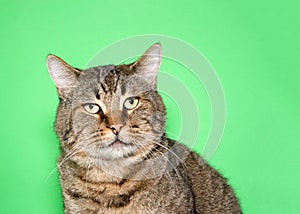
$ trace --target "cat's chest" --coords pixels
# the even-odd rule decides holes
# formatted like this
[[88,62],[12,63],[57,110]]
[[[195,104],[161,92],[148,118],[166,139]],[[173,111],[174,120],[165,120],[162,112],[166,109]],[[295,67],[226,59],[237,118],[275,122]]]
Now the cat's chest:
[[[175,179],[172,183],[173,185],[167,182],[169,178],[159,178],[151,180],[136,181],[123,179],[117,180],[109,180],[108,177],[95,179],[95,175],[88,177],[94,172],[90,171],[88,174],[84,173],[78,173],[79,171],[77,168],[76,173],[70,173],[70,170],[63,169],[63,166],[60,174],[65,206],[74,209],[83,211],[89,209],[96,211],[98,211],[93,213],[154,213],[170,213],[170,209],[174,211],[173,213],[191,213],[193,202],[192,195],[190,195],[189,188],[185,183]],[[185,203],[185,207],[178,206]]]
[[174,213],[179,213],[183,214],[188,213],[193,213],[193,197],[186,192],[178,192],[171,190],[163,189],[160,185],[149,188],[142,188],[133,190],[125,190],[120,188],[118,193],[117,189],[110,188],[108,187],[103,193],[103,199],[97,198],[102,200],[103,204],[99,205],[98,213],[122,214],[131,213],[158,214],[157,213],[163,214]]

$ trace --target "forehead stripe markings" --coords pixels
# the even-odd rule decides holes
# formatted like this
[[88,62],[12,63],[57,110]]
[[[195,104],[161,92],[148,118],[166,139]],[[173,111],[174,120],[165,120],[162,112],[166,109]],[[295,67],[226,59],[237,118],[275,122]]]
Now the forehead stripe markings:
[[121,87],[121,94],[124,95],[126,91],[126,88],[124,84],[122,84]]
[[103,83],[101,82],[100,81],[100,85],[102,89],[106,94],[107,92],[107,91]]
[[120,77],[115,71],[115,75],[117,75],[117,79],[116,79],[115,83],[114,94],[116,92],[119,82]]

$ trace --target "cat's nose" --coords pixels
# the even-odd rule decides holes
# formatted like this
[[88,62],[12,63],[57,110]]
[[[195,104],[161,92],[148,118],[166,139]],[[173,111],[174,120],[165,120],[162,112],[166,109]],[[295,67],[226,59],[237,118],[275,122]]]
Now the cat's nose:
[[120,130],[123,126],[123,124],[118,124],[114,125],[111,125],[110,128],[115,135],[119,135],[117,134],[121,131]]

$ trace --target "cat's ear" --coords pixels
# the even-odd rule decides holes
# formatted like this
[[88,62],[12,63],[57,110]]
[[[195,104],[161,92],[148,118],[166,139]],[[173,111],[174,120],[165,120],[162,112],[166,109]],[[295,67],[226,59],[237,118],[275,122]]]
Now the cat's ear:
[[59,97],[63,99],[67,97],[73,89],[77,82],[78,77],[80,72],[78,69],[74,68],[58,57],[54,55],[48,55],[47,58],[46,63],[50,76],[55,84],[58,92]]
[[155,86],[156,84],[156,79],[157,75],[161,62],[162,55],[161,51],[161,47],[159,43],[153,45],[145,51],[145,53],[135,62],[131,65],[135,70],[137,72],[150,84]]

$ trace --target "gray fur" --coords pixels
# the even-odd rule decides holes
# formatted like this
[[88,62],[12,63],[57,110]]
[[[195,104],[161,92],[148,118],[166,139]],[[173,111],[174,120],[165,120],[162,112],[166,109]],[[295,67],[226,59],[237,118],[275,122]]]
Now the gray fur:
[[[161,52],[160,45],[156,44],[147,50],[139,60],[129,65],[117,65],[101,66],[81,71],[70,66],[56,56],[50,55],[47,60],[48,71],[57,88],[60,101],[57,111],[55,130],[61,143],[61,154],[58,160],[58,165],[64,203],[64,209],[66,214],[111,213],[207,213],[241,213],[238,202],[231,188],[220,174],[206,163],[201,157],[184,146],[165,137],[165,109],[161,98],[156,90],[156,77],[161,59]],[[87,104],[97,105],[101,108],[95,115],[84,109]],[[129,103],[138,100],[137,106],[132,109],[125,109],[124,104],[128,98],[132,98]]]

